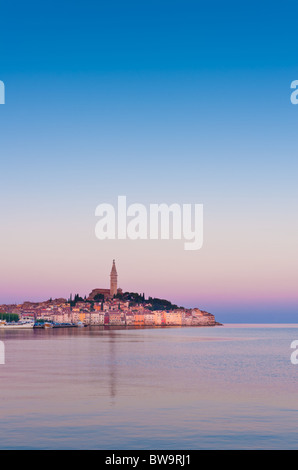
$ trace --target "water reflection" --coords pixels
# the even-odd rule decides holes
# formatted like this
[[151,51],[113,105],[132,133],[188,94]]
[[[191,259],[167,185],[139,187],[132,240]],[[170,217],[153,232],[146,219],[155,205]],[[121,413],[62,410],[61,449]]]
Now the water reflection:
[[69,448],[118,449],[265,448],[294,448],[298,446],[297,401],[298,367],[291,364],[289,344],[296,338],[297,329],[275,328],[166,329],[134,330],[103,326],[60,330],[23,332],[8,332],[0,338],[5,341],[7,360],[5,366],[0,366],[0,448]]
[[[111,406],[115,405],[115,399],[117,391],[117,364],[116,353],[117,335],[114,330],[110,330],[108,335],[109,341],[109,380],[110,388],[109,386],[111,401]],[[109,329],[109,327],[105,327],[105,329]]]

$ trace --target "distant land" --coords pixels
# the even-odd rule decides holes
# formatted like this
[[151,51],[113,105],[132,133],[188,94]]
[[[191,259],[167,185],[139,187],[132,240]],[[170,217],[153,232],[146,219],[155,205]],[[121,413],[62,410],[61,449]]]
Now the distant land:
[[73,325],[82,324],[86,326],[98,325],[105,326],[131,326],[135,327],[150,326],[211,326],[222,325],[215,320],[214,315],[198,308],[186,308],[173,304],[168,300],[150,297],[146,299],[144,293],[124,292],[118,286],[118,276],[114,259],[110,275],[110,289],[94,288],[88,296],[82,297],[78,294],[70,295],[68,299],[62,298],[48,300],[41,302],[26,301],[21,304],[0,305],[0,319],[8,321],[31,320],[37,323],[48,322],[58,325]]

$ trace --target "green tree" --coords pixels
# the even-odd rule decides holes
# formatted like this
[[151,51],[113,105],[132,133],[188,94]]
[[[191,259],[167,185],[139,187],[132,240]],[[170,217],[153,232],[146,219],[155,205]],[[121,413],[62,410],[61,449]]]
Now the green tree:
[[0,313],[0,320],[3,320],[9,322],[18,322],[19,320],[19,316],[18,314],[4,313]]

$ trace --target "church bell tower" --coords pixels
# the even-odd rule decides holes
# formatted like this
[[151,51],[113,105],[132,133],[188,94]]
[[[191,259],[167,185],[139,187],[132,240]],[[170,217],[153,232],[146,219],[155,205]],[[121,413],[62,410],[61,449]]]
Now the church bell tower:
[[111,297],[112,297],[117,294],[117,272],[115,264],[115,260],[113,260],[113,263],[110,275],[110,293]]

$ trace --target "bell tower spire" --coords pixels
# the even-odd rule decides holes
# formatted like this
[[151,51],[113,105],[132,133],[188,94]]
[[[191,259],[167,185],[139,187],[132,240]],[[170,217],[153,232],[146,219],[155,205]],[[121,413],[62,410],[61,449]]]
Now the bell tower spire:
[[117,294],[117,276],[118,278],[115,262],[115,260],[113,260],[113,263],[110,275],[110,293],[111,297],[112,297]]

